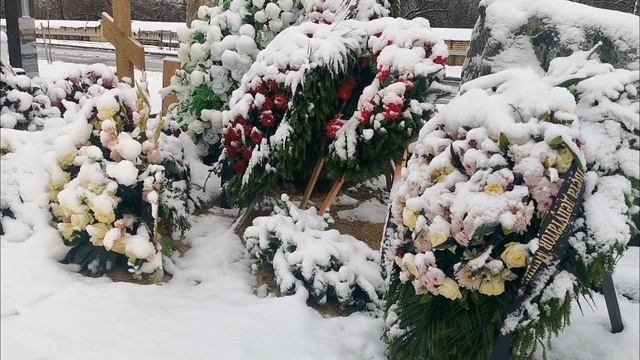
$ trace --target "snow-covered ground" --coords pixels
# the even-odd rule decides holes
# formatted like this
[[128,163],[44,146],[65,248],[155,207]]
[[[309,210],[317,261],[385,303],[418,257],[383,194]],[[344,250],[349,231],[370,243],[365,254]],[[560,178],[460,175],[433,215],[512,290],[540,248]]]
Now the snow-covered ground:
[[[154,359],[319,359],[384,359],[384,344],[381,339],[383,320],[367,314],[357,313],[347,317],[326,318],[306,305],[303,293],[281,298],[254,296],[253,279],[249,272],[249,262],[239,238],[229,231],[235,213],[213,213],[191,218],[193,227],[186,236],[191,248],[183,258],[174,257],[173,278],[163,285],[142,285],[112,281],[108,278],[88,278],[74,272],[73,267],[58,263],[67,250],[56,230],[50,227],[46,189],[47,176],[42,163],[42,155],[51,149],[54,140],[63,130],[63,120],[50,122],[40,133],[2,129],[1,136],[9,141],[11,150],[0,161],[2,201],[11,204],[17,220],[2,219],[6,234],[0,238],[1,322],[1,359]],[[619,301],[626,328],[621,334],[611,334],[603,297],[595,293],[593,309],[582,300],[583,315],[574,303],[570,326],[554,341],[548,358],[554,360],[630,360],[638,358],[640,329],[639,278],[640,253],[637,248],[629,248],[613,277],[620,292]],[[363,204],[345,215],[360,218],[383,213],[384,208],[373,202]],[[148,73],[154,109],[159,107],[160,73]],[[61,74],[69,64],[40,62],[40,74]],[[200,169],[194,175],[199,181],[207,175]],[[342,197],[340,202],[353,203],[352,199]]]

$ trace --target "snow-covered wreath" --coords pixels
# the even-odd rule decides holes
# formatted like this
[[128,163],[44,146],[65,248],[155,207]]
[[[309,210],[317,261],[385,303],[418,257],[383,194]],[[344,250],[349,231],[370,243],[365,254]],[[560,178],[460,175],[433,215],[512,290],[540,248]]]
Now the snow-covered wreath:
[[[541,77],[530,70],[513,69],[476,79],[463,85],[461,94],[422,128],[401,182],[393,197],[389,226],[383,248],[383,261],[389,287],[386,307],[387,339],[390,359],[488,359],[499,333],[514,333],[513,354],[528,356],[551,335],[559,333],[567,323],[572,302],[600,285],[604,274],[611,271],[635,228],[629,217],[639,209],[633,204],[638,195],[639,164],[638,71],[617,69],[589,58],[594,52],[577,52],[571,57],[554,59],[546,76]],[[564,249],[553,245],[553,239],[567,238]],[[540,262],[546,255],[554,258],[547,268]]]
[[381,164],[400,157],[408,141],[418,135],[417,131],[435,108],[430,102],[430,92],[437,87],[437,81],[447,57],[447,50],[443,41],[431,30],[425,19],[412,20],[383,18],[369,21],[346,20],[334,25],[307,23],[287,29],[280,34],[260,53],[256,62],[246,74],[238,91],[234,93],[229,111],[225,112],[223,136],[224,150],[219,161],[228,163],[236,173],[227,187],[233,204],[243,205],[279,181],[295,178],[306,178],[319,158],[328,156],[329,177],[362,180],[381,173]]
[[292,25],[307,21],[329,24],[343,19],[347,16],[362,20],[389,15],[388,6],[373,0],[356,1],[346,4],[342,1],[329,1],[307,0],[303,1],[281,0],[234,0],[221,2],[215,7],[199,7],[197,19],[193,21],[190,28],[180,34],[181,43],[178,56],[182,63],[182,68],[172,80],[171,87],[167,90],[177,95],[178,101],[170,110],[168,120],[172,126],[177,126],[184,130],[200,144],[205,155],[217,157],[219,147],[222,124],[221,111],[228,109],[230,95],[238,86],[243,76],[254,62],[259,51],[265,48],[278,33]]

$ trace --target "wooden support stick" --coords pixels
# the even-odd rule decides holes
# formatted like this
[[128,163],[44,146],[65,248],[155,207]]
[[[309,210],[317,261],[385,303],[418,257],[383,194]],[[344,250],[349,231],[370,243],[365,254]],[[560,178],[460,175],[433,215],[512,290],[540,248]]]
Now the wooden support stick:
[[329,192],[322,203],[317,213],[318,215],[323,216],[326,210],[331,206],[340,190],[345,180],[343,176],[342,178],[334,183]]
[[309,199],[312,194],[324,164],[324,158],[320,158],[316,164],[314,168],[310,179],[305,190],[300,206],[301,209],[306,209]]
[[394,170],[393,184],[400,180],[401,176],[401,172],[403,168],[404,168],[408,157],[408,153],[406,149],[403,154],[402,159],[397,165],[396,163],[395,172]]
[[602,285],[602,289],[606,304],[611,324],[612,329],[612,333],[618,333],[624,330],[624,326],[620,311],[616,293],[614,284],[612,278],[611,274],[607,273],[603,279]]
[[[167,57],[163,59],[163,87],[168,87],[171,83],[171,79],[181,67],[181,62],[177,58]],[[166,115],[170,105],[178,101],[176,95],[168,95],[162,99],[162,115]]]

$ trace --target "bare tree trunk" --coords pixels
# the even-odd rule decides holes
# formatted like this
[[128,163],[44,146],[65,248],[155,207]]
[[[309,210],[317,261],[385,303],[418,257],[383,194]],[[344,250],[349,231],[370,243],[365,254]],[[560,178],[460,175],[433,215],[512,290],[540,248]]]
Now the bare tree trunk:
[[216,2],[213,0],[186,0],[186,22],[189,27],[191,23],[196,17],[197,16],[197,12],[200,6],[205,5],[209,6]]

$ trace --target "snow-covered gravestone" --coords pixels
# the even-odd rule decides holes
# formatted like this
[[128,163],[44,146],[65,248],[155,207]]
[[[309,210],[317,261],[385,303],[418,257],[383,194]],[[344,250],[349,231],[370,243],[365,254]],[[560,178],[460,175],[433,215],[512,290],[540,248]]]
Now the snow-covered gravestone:
[[390,220],[383,248],[383,266],[389,283],[386,338],[391,359],[422,358],[462,358],[489,359],[499,334],[513,334],[511,345],[513,356],[529,356],[536,346],[563,329],[574,298],[588,295],[612,269],[630,238],[632,229],[630,217],[639,210],[633,203],[638,197],[640,131],[638,101],[639,72],[619,69],[590,58],[593,50],[551,60],[548,74],[541,76],[531,69],[512,69],[481,77],[463,85],[459,96],[423,127],[398,189],[393,198]]
[[436,86],[447,56],[446,45],[430,28],[427,20],[383,18],[369,21],[347,20],[334,25],[307,23],[286,29],[269,44],[243,78],[239,89],[233,94],[230,110],[224,113],[223,150],[220,161],[229,163],[236,173],[227,187],[231,198],[236,205],[245,205],[269,188],[286,179],[307,179],[319,159],[326,157],[328,176],[333,179],[362,180],[381,174],[382,165],[402,156],[405,147],[434,109],[429,92]]
[[599,52],[602,61],[617,67],[632,69],[638,69],[639,64],[640,32],[638,25],[640,18],[631,14],[597,8],[565,0],[491,0],[481,2],[480,15],[475,26],[463,70],[462,77],[463,82],[488,74],[514,67],[530,66],[540,73],[548,70],[550,62],[556,57],[569,55],[577,50],[589,49],[599,42],[603,44]]

